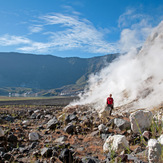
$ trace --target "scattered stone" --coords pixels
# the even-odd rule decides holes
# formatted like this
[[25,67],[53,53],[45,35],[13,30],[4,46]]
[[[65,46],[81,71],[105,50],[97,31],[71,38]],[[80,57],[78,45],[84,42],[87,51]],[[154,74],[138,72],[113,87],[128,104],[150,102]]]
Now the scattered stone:
[[158,138],[158,140],[162,146],[163,144],[163,134]]
[[38,150],[37,150],[32,153],[35,157],[38,157],[40,155],[40,151]]
[[125,112],[124,114],[123,112],[123,117],[127,117],[127,119],[130,115],[130,113],[129,112]]
[[7,153],[6,152],[3,156],[4,159],[8,161],[11,161],[11,163],[14,159],[13,155]]
[[82,163],[100,163],[99,159],[92,157],[86,156],[88,157],[83,157],[82,159]]
[[39,136],[38,133],[34,132],[33,133],[29,133],[29,140],[31,141],[35,141],[39,140]]
[[67,123],[74,121],[77,121],[78,119],[78,117],[74,114],[70,114],[66,116],[65,121]]
[[44,118],[51,119],[52,117],[52,115],[48,114],[44,116],[46,117]]
[[65,121],[66,114],[64,113],[62,114],[58,117],[58,120],[63,122],[64,121]]
[[43,125],[39,125],[41,126],[38,126],[38,130],[40,130],[44,129]]
[[122,154],[119,156],[117,157],[121,159],[119,160],[122,162],[128,162],[128,158],[126,154]]
[[34,112],[33,110],[28,110],[29,115],[31,116]]
[[17,141],[17,136],[16,136],[12,134],[8,136],[8,141],[11,142],[16,143]]
[[51,148],[47,148],[45,147],[41,149],[41,155],[45,157],[52,157],[52,149]]
[[0,124],[4,124],[5,122],[5,120],[0,117]]
[[55,142],[58,143],[65,143],[63,142],[67,140],[67,136],[61,136],[61,137],[56,139]]
[[106,126],[104,124],[100,124],[98,127],[98,130],[101,132],[105,132]]
[[103,146],[103,150],[105,153],[109,152],[114,151],[118,153],[120,153],[124,150],[129,149],[129,143],[124,135],[112,135],[114,136],[109,136],[106,140]]
[[83,117],[82,118],[82,122],[83,120],[82,125],[84,126],[91,127],[93,123],[92,122],[90,118],[86,116],[85,116]]
[[121,130],[127,130],[131,128],[131,126],[130,122],[127,121],[122,119],[116,118],[114,120],[114,125],[120,129]]
[[20,147],[19,149],[20,153],[25,153],[29,152],[29,148],[27,147]]
[[135,154],[142,152],[142,148],[140,146],[136,148],[133,152]]
[[127,156],[127,161],[131,161],[135,163],[144,163],[136,157],[130,154],[126,154]]
[[40,112],[38,115],[37,113],[36,119],[40,119],[42,115]]
[[[144,158],[147,162],[148,158],[148,149],[144,150],[143,151],[136,154],[134,156],[138,158]],[[141,161],[139,162],[141,163]]]
[[58,121],[56,117],[53,117],[53,119],[49,120],[47,124],[47,128],[50,129],[56,129],[56,127],[58,123]]
[[30,125],[30,121],[29,120],[25,120],[21,123],[24,125]]
[[53,148],[52,156],[57,157],[58,157],[58,152],[54,149]]
[[105,142],[106,140],[109,136],[112,136],[109,134],[101,134],[101,137]]
[[0,152],[5,152],[5,148],[4,147],[0,147]]
[[127,130],[127,133],[130,134],[133,132],[131,130]]
[[66,163],[73,162],[72,150],[71,152],[69,149],[65,149],[63,150],[62,150],[59,156],[59,158],[61,161]]
[[152,121],[152,117],[153,119],[152,113],[150,111],[146,111],[141,110],[137,111],[131,114],[130,116],[131,128],[134,134],[135,133],[139,133],[139,134],[145,131],[145,130],[150,128]]
[[38,109],[33,112],[35,113],[39,113],[41,111],[39,110]]
[[95,131],[94,131],[89,135],[93,137],[95,136],[98,136],[99,134],[99,130]]
[[104,162],[105,163],[110,163],[112,159],[112,158],[116,157],[116,153],[109,153],[111,152],[107,153],[106,158]]
[[14,118],[11,116],[9,115],[5,117],[5,120],[10,122],[14,122]]
[[54,163],[56,160],[56,158],[54,156],[50,158],[50,163]]
[[34,113],[29,117],[32,119],[36,119],[37,114],[35,113]]
[[75,149],[78,151],[84,151],[84,147],[80,147],[80,148]]
[[38,144],[38,142],[32,142],[31,146],[30,144],[29,147],[30,149],[34,149]]
[[[134,133],[130,130],[127,131],[129,122],[127,121],[129,114],[122,114],[121,116],[117,115],[106,117],[106,121],[100,118],[96,110],[89,110],[87,107],[83,106],[83,111],[79,106],[67,113],[63,113],[62,106],[35,106],[31,109],[27,109],[26,106],[16,108],[1,108],[0,121],[5,121],[1,123],[0,132],[0,162],[4,163],[13,162],[17,162],[21,163],[26,162],[51,163],[56,162],[93,163],[128,162],[143,163],[143,161],[148,162],[148,158],[151,159],[149,162],[155,162],[154,158],[160,157],[160,148],[163,143],[163,133],[160,137],[159,133],[156,129],[156,133],[152,132],[152,136],[158,138],[157,143],[161,145],[152,146],[149,142],[148,149],[145,149],[146,142],[142,144],[142,140],[149,140],[151,137],[151,133],[147,130],[144,132]],[[6,117],[13,117],[10,115],[14,115],[14,122],[6,121]],[[157,121],[160,126],[161,128],[161,122]],[[34,119],[31,119],[32,115]],[[130,142],[130,147],[128,142],[128,141]],[[104,153],[102,152],[102,146]],[[66,124],[67,122],[71,123]]]
[[4,131],[0,126],[0,137],[4,136],[5,134],[4,135]]
[[110,116],[110,111],[111,111],[110,107],[105,107],[104,109],[99,112],[99,115],[100,119],[108,119],[106,118]]
[[148,140],[152,137],[152,133],[148,131],[144,131],[142,135],[146,140]]
[[[24,158],[23,157],[25,156],[22,154],[18,154],[16,157],[16,159]],[[17,162],[16,160],[14,161]]]
[[161,146],[159,142],[160,141],[158,141],[155,139],[150,139],[148,142],[148,159],[149,163],[154,163],[162,161],[161,160]]
[[114,126],[114,119],[113,119],[109,120],[109,122],[107,124],[107,126]]
[[69,124],[64,128],[66,129],[64,129],[66,133],[71,134],[73,134],[75,130],[75,126],[71,124]]

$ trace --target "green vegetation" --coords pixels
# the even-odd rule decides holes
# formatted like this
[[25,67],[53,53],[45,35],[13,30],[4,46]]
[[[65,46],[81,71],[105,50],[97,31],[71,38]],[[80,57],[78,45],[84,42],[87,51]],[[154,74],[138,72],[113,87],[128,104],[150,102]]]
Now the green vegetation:
[[[159,119],[154,119],[153,118],[152,123],[149,130],[152,134],[152,139],[157,139],[163,132],[163,122],[158,120]],[[136,120],[136,123],[138,127],[140,136],[140,145],[146,147],[147,147],[147,143],[148,144],[146,140],[144,138],[141,131],[139,126]],[[160,160],[162,163],[163,159],[163,147],[161,147],[161,155],[160,159],[162,160]],[[139,138],[138,138],[134,140],[134,144],[136,144],[135,142],[139,139]],[[145,157],[145,154],[144,155]]]

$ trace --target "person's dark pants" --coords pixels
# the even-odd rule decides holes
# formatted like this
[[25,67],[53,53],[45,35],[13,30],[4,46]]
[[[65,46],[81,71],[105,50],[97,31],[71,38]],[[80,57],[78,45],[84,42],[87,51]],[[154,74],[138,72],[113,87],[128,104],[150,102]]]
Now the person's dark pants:
[[114,108],[112,104],[108,104],[107,106],[111,108],[110,113],[111,116],[112,111]]

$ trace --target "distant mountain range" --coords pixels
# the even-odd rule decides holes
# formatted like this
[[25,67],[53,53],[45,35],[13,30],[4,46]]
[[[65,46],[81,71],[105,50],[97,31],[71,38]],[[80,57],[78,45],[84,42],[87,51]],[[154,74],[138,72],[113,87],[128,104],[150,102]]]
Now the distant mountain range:
[[25,93],[26,88],[41,90],[54,90],[50,91],[49,95],[53,94],[69,91],[75,91],[83,89],[84,85],[85,85],[89,75],[97,72],[110,63],[120,55],[118,54],[111,54],[103,56],[90,58],[85,58],[71,57],[63,58],[50,55],[39,55],[19,53],[12,52],[8,53],[4,52],[0,52],[0,95],[4,95],[7,89],[7,92],[19,89],[19,91],[23,89]]

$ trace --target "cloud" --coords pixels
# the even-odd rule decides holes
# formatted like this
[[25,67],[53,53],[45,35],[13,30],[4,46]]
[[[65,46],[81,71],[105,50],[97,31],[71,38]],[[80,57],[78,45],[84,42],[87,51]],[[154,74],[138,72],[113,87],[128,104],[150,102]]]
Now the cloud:
[[[72,50],[78,48],[88,52],[95,53],[102,53],[115,52],[118,50],[113,45],[104,40],[104,33],[99,31],[95,28],[91,22],[85,19],[79,19],[79,17],[75,16],[70,16],[57,13],[52,13],[54,14],[51,14],[40,17],[41,20],[44,21],[44,26],[51,26],[55,29],[55,26],[59,26],[62,30],[46,32],[43,34],[48,34],[49,40],[48,38],[49,41],[45,43],[39,43],[37,42],[32,44],[32,45],[19,48],[19,50],[27,51],[31,50],[32,51],[42,51],[51,50],[53,49],[62,51],[65,50]],[[36,28],[33,28],[33,32],[41,30],[39,25],[34,27]]]
[[75,11],[73,7],[69,5],[64,5],[62,6],[67,13],[73,13],[75,15],[81,15],[81,13],[76,11]]
[[[132,13],[132,14],[134,11],[133,9],[128,9],[126,12],[119,16],[119,19],[118,19],[118,26],[119,28],[128,26],[128,24],[130,21],[128,21],[128,16],[130,18]],[[130,20],[131,20],[131,19]]]
[[140,14],[136,13],[135,9],[128,9],[127,11],[120,16],[118,22],[118,26],[121,30],[120,39],[118,42],[118,46],[121,52],[126,52],[131,51],[129,50],[136,47],[141,47],[143,43],[146,39],[153,29],[153,27],[151,24],[151,19],[153,19],[149,16],[144,14]]
[[17,36],[11,35],[5,34],[7,35],[0,36],[0,45],[3,46],[10,46],[14,45],[27,44],[31,44],[31,40],[30,40],[27,38],[21,36]]
[[141,20],[148,22],[150,22],[152,18],[151,17],[151,16],[144,14],[138,13],[135,8],[128,8],[123,14],[119,16],[118,23],[118,27],[122,29],[125,28],[131,27],[136,24],[140,22],[141,22]]
[[[111,53],[124,52],[128,51],[133,47],[140,47],[153,28],[150,24],[150,17],[142,14],[137,14],[134,9],[129,9],[119,17],[117,31],[119,30],[120,35],[120,39],[114,42],[110,42],[105,39],[107,34],[108,39],[110,34],[113,32],[111,26],[109,30],[109,28],[96,28],[89,20],[82,18],[82,14],[74,14],[74,13],[70,15],[58,13],[52,13],[41,16],[36,20],[32,22],[36,24],[28,26],[29,33],[23,36],[16,36],[7,34],[0,37],[1,46],[18,45],[17,50],[24,52],[47,53],[55,51],[80,50],[84,52],[94,53],[99,54],[106,54]],[[39,40],[32,36],[37,33],[38,38],[44,38],[44,40]],[[70,10],[74,10],[70,6],[66,6]]]
[[29,52],[34,52],[32,51],[39,52],[45,52],[49,51],[49,49],[51,45],[47,43],[35,42],[34,42],[30,45],[32,46],[26,46],[18,48],[18,50]]
[[30,33],[30,34],[37,33],[41,32],[43,29],[42,25],[34,25],[29,27]]
[[[77,15],[71,16],[58,13],[52,13],[38,18],[43,21],[43,25],[46,29],[46,26],[51,26],[54,28],[59,26],[60,30],[44,32],[43,34],[49,37],[48,42],[42,43],[36,42],[29,46],[25,46],[18,49],[20,50],[27,51],[34,51],[43,52],[55,50],[62,51],[67,50],[80,49],[87,52],[94,53],[99,53],[103,54],[121,52],[125,52],[129,51],[132,47],[140,47],[153,28],[150,24],[150,17],[142,14],[137,14],[134,9],[130,9],[123,14],[119,17],[119,26],[121,30],[120,40],[112,43],[105,40],[104,38],[104,34],[111,32],[109,29],[96,29],[92,23],[86,19],[80,19]],[[41,26],[36,26],[37,28]]]

